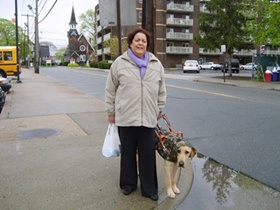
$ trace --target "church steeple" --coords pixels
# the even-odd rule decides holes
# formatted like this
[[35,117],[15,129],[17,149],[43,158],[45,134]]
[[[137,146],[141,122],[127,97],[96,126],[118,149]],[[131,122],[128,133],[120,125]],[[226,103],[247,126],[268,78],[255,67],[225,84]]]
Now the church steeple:
[[72,10],[71,17],[69,24],[70,31],[69,29],[68,33],[68,37],[74,36],[78,37],[79,36],[78,31],[77,32],[76,26],[78,23],[77,24],[75,14],[74,7],[75,6],[72,6]]
[[75,16],[74,6],[72,6],[72,10],[71,17],[69,25],[75,25],[76,27],[77,24]]

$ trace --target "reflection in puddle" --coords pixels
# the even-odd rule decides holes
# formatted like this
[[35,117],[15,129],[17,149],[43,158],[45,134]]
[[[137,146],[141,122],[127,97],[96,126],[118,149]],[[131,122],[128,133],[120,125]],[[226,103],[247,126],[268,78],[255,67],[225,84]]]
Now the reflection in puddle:
[[235,188],[234,178],[236,177],[236,173],[228,168],[224,167],[216,162],[212,161],[208,161],[206,158],[203,166],[202,169],[203,178],[205,179],[207,183],[211,183],[212,185],[212,191],[216,196],[216,201],[221,204],[225,203],[227,201],[227,197],[229,196],[230,191],[234,186]]
[[190,192],[182,203],[176,210],[201,210],[236,209],[277,209],[280,205],[280,193],[240,173],[234,171],[202,155],[198,154],[192,161],[194,177],[192,188]]

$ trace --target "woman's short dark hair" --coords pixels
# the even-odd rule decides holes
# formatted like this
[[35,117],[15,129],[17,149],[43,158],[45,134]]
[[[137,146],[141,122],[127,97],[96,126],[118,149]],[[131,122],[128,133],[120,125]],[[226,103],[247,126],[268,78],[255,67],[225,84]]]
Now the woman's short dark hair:
[[150,46],[151,42],[151,36],[150,32],[149,32],[142,28],[138,28],[134,30],[128,34],[127,42],[128,44],[129,49],[130,47],[130,46],[132,43],[134,38],[137,33],[142,33],[146,35],[147,43],[147,49]]

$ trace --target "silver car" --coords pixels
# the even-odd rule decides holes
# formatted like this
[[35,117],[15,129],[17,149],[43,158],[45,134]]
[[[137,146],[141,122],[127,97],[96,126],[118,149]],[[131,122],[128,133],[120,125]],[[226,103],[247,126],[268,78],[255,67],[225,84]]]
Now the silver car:
[[254,68],[255,71],[258,67],[258,65],[254,63],[248,63],[244,65],[240,65],[240,69],[243,70],[252,70]]

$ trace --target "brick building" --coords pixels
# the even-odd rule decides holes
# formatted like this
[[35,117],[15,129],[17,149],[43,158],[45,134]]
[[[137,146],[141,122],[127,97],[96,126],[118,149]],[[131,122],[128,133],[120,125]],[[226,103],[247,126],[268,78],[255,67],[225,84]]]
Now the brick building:
[[[213,51],[204,51],[204,49],[199,47],[194,40],[195,35],[199,35],[198,23],[199,25],[199,14],[202,12],[207,12],[205,5],[206,0],[156,0],[156,33],[155,54],[162,62],[165,68],[175,68],[181,66],[184,61],[188,59],[194,59],[201,62],[210,61],[217,63],[224,61],[224,56],[220,49],[217,49]],[[95,6],[96,22],[96,45],[95,45],[97,61],[106,60],[111,60],[110,49],[103,46],[103,42],[110,39],[113,35],[117,35],[117,27],[102,27],[100,24],[100,16],[99,5]],[[141,26],[142,20],[142,0],[136,0],[136,9],[137,25],[128,27],[126,26],[121,27],[122,40],[126,38],[127,33],[132,29]],[[251,62],[253,53],[257,53],[260,49],[257,48],[249,50],[245,49],[234,53],[234,56],[238,58],[242,63]]]

